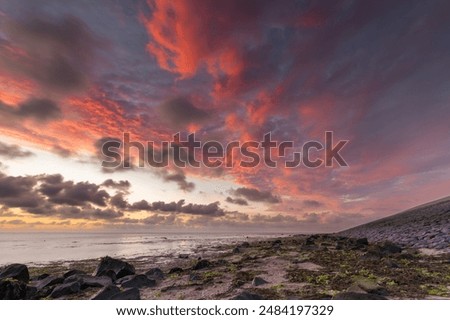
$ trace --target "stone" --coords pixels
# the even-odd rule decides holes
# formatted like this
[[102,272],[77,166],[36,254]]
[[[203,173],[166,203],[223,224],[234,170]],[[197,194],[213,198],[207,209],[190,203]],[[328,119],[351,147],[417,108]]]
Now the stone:
[[38,291],[40,291],[44,289],[45,288],[50,287],[55,285],[60,284],[64,282],[64,278],[59,276],[53,275],[36,282],[35,285]]
[[378,246],[382,254],[391,254],[400,253],[402,252],[402,248],[394,243],[389,241],[385,241],[378,245]]
[[130,288],[113,295],[110,300],[139,300],[141,299],[140,294],[140,292],[138,288]]
[[112,270],[106,270],[108,271],[104,271],[99,274],[99,276],[106,276],[110,278],[114,283],[117,279],[116,273]]
[[114,272],[117,279],[121,278],[128,275],[135,275],[135,267],[130,264],[124,261],[106,256],[106,257],[102,258],[93,275],[96,276],[106,275],[105,272],[112,271]]
[[202,259],[204,260],[199,260],[193,267],[192,269],[194,270],[198,270],[206,268],[210,266],[211,264],[208,260]]
[[0,300],[16,300],[25,299],[26,295],[27,287],[27,285],[23,282],[11,278],[3,280],[0,280]]
[[369,244],[368,239],[366,238],[360,238],[356,240],[356,244],[359,245],[364,246],[368,246]]
[[165,278],[164,273],[160,268],[153,268],[149,270],[144,274],[151,279],[157,280],[161,280]]
[[65,273],[64,273],[63,277],[66,278],[68,278],[74,275],[76,275],[83,274],[83,275],[87,273],[85,272],[80,270],[74,269],[69,271]]
[[250,247],[250,243],[245,241],[246,242],[242,242],[240,245],[241,248],[249,248]]
[[122,278],[117,281],[117,284],[121,285],[122,288],[135,288],[152,287],[156,285],[156,280],[150,279],[145,275],[141,274],[137,275],[133,275],[127,276]]
[[74,274],[64,280],[64,283],[67,283],[78,282],[83,290],[89,287],[105,287],[113,284],[111,278],[104,276],[95,277],[93,276],[82,274]]
[[263,285],[268,283],[267,281],[260,277],[254,277],[252,281],[252,285],[254,286],[258,286]]
[[182,273],[183,271],[183,269],[178,267],[173,267],[175,268],[171,268],[168,273],[171,274]]
[[314,236],[308,236],[310,237],[306,238],[305,243],[306,246],[314,245],[315,243],[315,241],[316,237]]
[[332,300],[386,300],[388,299],[384,297],[379,295],[367,293],[353,292],[342,292],[337,294],[332,297]]
[[283,242],[279,239],[275,240],[272,242],[272,245],[281,245],[282,243]]
[[91,297],[91,300],[110,300],[112,297],[113,296],[119,293],[120,293],[120,289],[117,286],[113,285],[109,285],[98,291],[95,295]]
[[0,273],[0,279],[5,279],[10,278],[18,280],[27,283],[30,281],[29,272],[27,266],[22,264],[11,264],[2,269]]
[[49,274],[45,273],[40,275],[35,279],[38,280],[42,280],[50,276]]
[[183,259],[188,259],[189,258],[189,254],[180,254],[179,253],[178,258]]
[[55,299],[58,298],[72,294],[73,294],[77,293],[81,291],[81,287],[80,283],[76,282],[72,282],[68,283],[65,283],[57,285],[50,294],[50,297]]
[[27,286],[26,288],[26,292],[25,299],[29,300],[36,299],[37,292],[37,288],[33,286]]
[[230,300],[264,300],[263,297],[257,294],[251,292],[245,291],[243,291],[237,295]]
[[241,252],[240,248],[239,247],[235,247],[232,251],[233,254],[237,254]]

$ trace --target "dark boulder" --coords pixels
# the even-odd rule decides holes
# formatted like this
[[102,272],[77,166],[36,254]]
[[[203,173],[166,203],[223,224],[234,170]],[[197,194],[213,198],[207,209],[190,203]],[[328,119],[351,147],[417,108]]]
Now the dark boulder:
[[267,281],[260,277],[254,277],[252,281],[252,285],[254,286],[258,286],[263,285],[268,283]]
[[101,272],[98,276],[104,276],[109,277],[114,283],[117,279],[116,273],[112,270],[109,270]]
[[130,288],[128,289],[127,289],[111,296],[110,300],[139,300],[141,299],[140,294],[140,292],[138,288]]
[[168,273],[171,274],[175,274],[184,272],[183,271],[183,269],[178,267],[173,267],[175,268],[171,268]]
[[54,286],[55,285],[60,284],[64,282],[64,279],[65,278],[54,275],[45,278],[41,280],[36,282],[35,285],[38,291],[40,291],[48,287]]
[[249,248],[250,247],[250,243],[248,242],[242,242],[239,246],[242,248]]
[[377,245],[380,251],[383,255],[386,255],[400,253],[402,252],[402,248],[394,243],[389,241],[385,241]]
[[156,280],[150,279],[145,275],[141,274],[139,275],[133,275],[127,276],[122,278],[117,281],[117,284],[121,285],[122,288],[135,288],[152,287],[156,285]]
[[333,296],[332,300],[388,300],[385,297],[380,295],[367,293],[357,292],[342,292]]
[[5,280],[0,280],[0,300],[17,300],[24,299],[26,298],[27,286],[25,283],[14,279],[7,279]]
[[157,268],[153,268],[149,270],[144,274],[151,279],[157,280],[161,280],[165,277],[163,272],[161,269]]
[[50,294],[50,297],[55,299],[58,298],[69,295],[77,293],[81,291],[81,287],[80,283],[76,282],[71,282],[69,283],[65,283],[57,285]]
[[102,258],[94,273],[94,276],[108,275],[106,273],[110,271],[113,271],[117,279],[121,278],[125,276],[135,274],[135,267],[130,264],[124,261],[117,259],[112,258],[107,256],[107,257]]
[[189,258],[189,254],[180,254],[179,253],[178,258],[183,259],[188,259]]
[[208,260],[202,259],[204,260],[200,260],[193,266],[193,270],[198,270],[206,268],[210,266],[211,264]]
[[67,271],[63,276],[64,278],[68,278],[74,275],[84,275],[87,273],[85,272],[80,270],[74,269],[73,270]]
[[36,299],[37,297],[37,288],[33,286],[27,286],[26,288],[26,292],[25,299],[30,300]]
[[64,283],[67,283],[78,282],[83,290],[89,287],[105,287],[113,284],[111,278],[104,276],[95,277],[93,276],[81,274],[76,274],[69,277],[64,280]]
[[42,274],[36,277],[36,280],[42,280],[50,276],[50,274],[45,273],[43,274]]
[[22,264],[11,264],[2,269],[0,273],[0,279],[5,279],[10,278],[18,280],[27,283],[30,281],[29,272],[27,266]]
[[264,300],[263,297],[257,294],[246,291],[242,291],[242,292],[231,299],[232,300]]
[[233,248],[232,252],[233,254],[237,254],[241,252],[240,248],[238,247],[234,247],[236,248]]
[[112,297],[113,296],[119,293],[120,293],[120,289],[117,286],[113,285],[109,285],[98,291],[95,295],[91,297],[91,300],[110,300]]
[[356,240],[356,244],[359,245],[364,246],[368,246],[369,244],[368,239],[366,238],[360,238]]

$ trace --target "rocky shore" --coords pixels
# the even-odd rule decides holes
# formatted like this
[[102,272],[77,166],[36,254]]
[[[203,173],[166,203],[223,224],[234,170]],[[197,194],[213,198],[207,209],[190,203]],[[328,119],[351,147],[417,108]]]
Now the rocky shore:
[[339,235],[310,235],[300,235],[254,242],[244,242],[237,244],[217,247],[215,253],[205,256],[181,254],[163,265],[156,265],[143,259],[126,261],[105,257],[98,260],[78,261],[62,265],[57,263],[38,267],[30,267],[20,264],[5,266],[0,270],[0,299],[189,299],[446,299],[450,298],[450,254],[443,252],[429,256],[416,249],[388,241],[369,242],[367,238],[352,238]]
[[351,237],[366,237],[371,241],[376,241],[389,240],[404,246],[425,249],[435,249],[441,252],[450,253],[450,198],[445,198],[437,201],[413,208],[392,216],[381,219],[341,232],[340,235]]
[[0,299],[117,299],[121,300],[150,299],[373,299],[450,299],[450,198],[445,198],[401,213],[335,234],[299,235],[219,246],[198,250],[196,254],[180,254],[162,262],[154,257],[141,257],[127,261],[106,257],[100,259],[48,264],[44,266],[8,265],[0,268]]

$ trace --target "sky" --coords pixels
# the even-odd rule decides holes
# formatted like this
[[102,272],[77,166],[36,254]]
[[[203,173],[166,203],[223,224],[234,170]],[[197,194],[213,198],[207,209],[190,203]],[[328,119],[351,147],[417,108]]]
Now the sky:
[[[0,229],[6,231],[89,230],[166,231],[323,232],[338,231],[450,195],[450,3],[446,1],[293,1],[250,1],[162,0],[111,1],[1,0],[0,5]],[[171,163],[168,167],[139,166],[139,156],[135,148],[127,168],[104,168],[101,147],[105,141],[122,141],[125,132],[136,142],[155,141],[154,154],[171,157],[159,142],[168,141],[178,132],[184,137],[192,133],[201,142],[261,141],[268,132],[276,142],[292,141],[295,147],[286,153],[286,158],[308,141],[324,142],[327,130],[333,132],[334,142],[348,141],[340,152],[348,166],[340,166],[334,159],[331,166],[286,168],[281,162],[274,168],[261,164],[251,168],[238,165],[243,156],[236,155],[232,167],[178,167]],[[325,156],[322,150],[311,153],[312,159]]]

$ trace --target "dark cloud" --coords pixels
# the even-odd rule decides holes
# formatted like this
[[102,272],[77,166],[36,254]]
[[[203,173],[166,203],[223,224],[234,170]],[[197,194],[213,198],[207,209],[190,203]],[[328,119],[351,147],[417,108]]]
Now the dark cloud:
[[[52,175],[20,176],[10,176],[0,173],[0,203],[5,209],[10,208],[20,208],[29,213],[41,215],[48,215],[71,218],[111,219],[122,216],[122,212],[115,209],[124,207],[120,200],[119,196],[114,196],[112,201],[107,201],[112,197],[104,190],[100,189],[101,186],[86,182],[82,182],[76,183],[72,181],[65,181],[61,175],[57,174]],[[108,207],[109,202],[113,202],[113,208]]]
[[7,176],[0,172],[0,203],[10,208],[34,208],[40,206],[44,202],[44,198],[33,190],[37,183],[36,177],[21,177],[23,176],[15,177]]
[[[100,190],[100,186],[86,182],[75,183],[71,181],[64,182],[53,185],[47,183],[43,186],[43,194],[47,190],[46,196],[48,197],[49,201],[58,204],[65,204],[75,206],[79,206],[91,203],[103,207],[107,205],[106,201],[111,197],[105,190]],[[49,188],[52,190],[53,194],[48,193]]]
[[120,193],[118,193],[110,198],[110,204],[115,207],[120,209],[124,209],[128,208],[129,204],[128,203],[124,198],[124,193],[118,192]]
[[225,211],[219,207],[220,202],[214,202],[206,205],[200,204],[185,204],[185,200],[180,200],[177,202],[172,202],[168,203],[161,201],[154,202],[151,204],[144,200],[130,205],[130,209],[135,210],[150,211],[154,211],[176,213],[182,213],[192,215],[217,216],[221,216],[225,215]]
[[127,190],[131,187],[131,183],[127,180],[125,180],[115,181],[111,179],[106,179],[102,184],[102,186],[113,188],[125,191],[126,190]]
[[165,172],[162,176],[164,181],[169,182],[176,182],[181,190],[190,192],[194,190],[195,188],[195,184],[191,182],[188,182],[186,177],[183,172],[179,171],[175,173],[171,173]]
[[232,191],[232,194],[236,196],[240,196],[250,201],[257,202],[276,203],[280,203],[281,199],[277,196],[273,195],[270,191],[261,191],[257,189],[251,188],[247,188],[243,187]]
[[10,106],[5,104],[0,101],[0,114],[3,118],[1,121],[6,123],[7,125],[9,121],[15,121],[25,119],[30,119],[41,123],[60,118],[62,113],[60,107],[53,101],[49,99],[31,98],[21,103],[16,107]]
[[[96,51],[99,47],[100,41],[80,19],[68,15],[51,17],[53,16],[30,15],[22,19],[4,19],[1,25],[5,37],[0,45],[0,70],[20,76],[32,79],[44,88],[63,93],[81,90],[85,88],[93,65]],[[17,52],[23,52],[19,56]]]
[[243,206],[247,206],[248,204],[248,203],[245,199],[239,198],[235,198],[227,197],[225,201],[230,203],[239,205]]
[[48,99],[30,99],[20,104],[15,112],[16,115],[23,118],[32,118],[39,121],[45,121],[57,118],[61,115],[61,111],[57,104],[53,101]]
[[20,146],[16,145],[10,145],[0,142],[0,156],[2,156],[9,159],[20,158],[29,157],[34,155],[34,153],[22,149]]
[[159,110],[164,120],[165,118],[169,123],[174,126],[181,127],[188,125],[192,123],[198,123],[203,121],[208,118],[208,113],[205,111],[194,106],[188,99],[181,97],[176,98],[172,99],[165,102],[160,106]]
[[324,204],[318,201],[314,200],[304,200],[303,203],[304,206],[310,208],[318,208],[323,206]]
[[153,208],[152,207],[146,200],[141,200],[141,201],[133,203],[130,207],[129,205],[129,209],[133,211],[149,211]]

